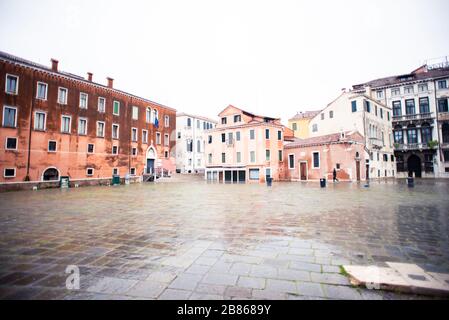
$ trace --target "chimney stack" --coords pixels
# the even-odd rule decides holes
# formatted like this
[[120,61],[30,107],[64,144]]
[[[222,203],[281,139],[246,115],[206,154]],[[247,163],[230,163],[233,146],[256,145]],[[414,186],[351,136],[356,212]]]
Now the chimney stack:
[[55,59],[52,58],[51,60],[52,66],[52,71],[58,72],[58,65],[59,61]]
[[91,82],[92,82],[93,78],[93,73],[89,72],[87,73],[88,77],[88,81]]
[[114,79],[109,77],[107,77],[108,85],[109,88],[113,88],[113,83]]

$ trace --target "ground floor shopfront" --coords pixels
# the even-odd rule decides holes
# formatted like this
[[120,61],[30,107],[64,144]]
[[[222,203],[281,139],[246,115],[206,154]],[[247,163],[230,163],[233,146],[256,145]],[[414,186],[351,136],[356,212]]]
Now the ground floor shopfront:
[[241,167],[226,167],[206,168],[205,173],[205,179],[212,182],[235,183],[246,183],[253,182],[258,183],[266,181],[267,177],[271,177],[275,180],[278,180],[278,173],[273,171],[271,167],[257,166],[243,166]]

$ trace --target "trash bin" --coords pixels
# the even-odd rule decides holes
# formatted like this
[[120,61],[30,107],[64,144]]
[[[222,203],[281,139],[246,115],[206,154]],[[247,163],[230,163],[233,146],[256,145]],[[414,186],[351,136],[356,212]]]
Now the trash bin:
[[325,188],[326,186],[326,180],[327,179],[324,178],[320,179],[320,184],[321,188]]
[[407,184],[409,188],[414,187],[414,178],[412,177],[408,177],[407,180]]
[[120,176],[118,175],[113,175],[112,181],[112,185],[120,185]]
[[269,177],[266,178],[267,186],[269,187],[273,186],[272,185],[273,178]]
[[70,180],[68,176],[61,176],[60,179],[60,187],[61,189],[65,189],[70,187]]

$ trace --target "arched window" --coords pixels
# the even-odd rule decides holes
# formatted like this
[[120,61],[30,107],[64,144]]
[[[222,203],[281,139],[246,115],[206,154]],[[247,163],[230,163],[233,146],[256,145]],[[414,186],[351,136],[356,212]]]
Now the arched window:
[[149,106],[146,110],[146,121],[147,123],[151,123],[151,109]]
[[409,125],[407,129],[407,136],[408,142],[409,144],[413,144],[418,143],[418,139],[416,126],[412,124],[413,125]]
[[48,169],[44,171],[43,178],[44,181],[58,181],[59,179],[59,173],[57,169],[55,168],[48,168]]
[[154,108],[152,112],[153,120],[153,124],[157,118],[158,120],[158,111],[155,109]]
[[355,157],[358,158],[360,158],[360,156],[359,152],[356,152],[356,153]]
[[443,143],[449,143],[449,122],[448,124],[447,122],[442,125],[442,135]]
[[400,125],[396,125],[394,129],[394,142],[399,144],[403,144],[404,143],[403,138],[403,131],[401,126]]
[[429,124],[427,123],[423,123],[421,127],[421,137],[422,143],[427,143],[431,141],[432,141],[432,130]]
[[197,140],[197,152],[200,153],[201,151],[201,144],[200,140]]

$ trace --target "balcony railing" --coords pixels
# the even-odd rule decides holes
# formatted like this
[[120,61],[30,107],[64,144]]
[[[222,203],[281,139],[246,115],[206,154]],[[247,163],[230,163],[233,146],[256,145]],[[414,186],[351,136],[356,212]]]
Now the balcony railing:
[[430,120],[434,118],[434,117],[433,113],[421,113],[419,114],[404,115],[398,116],[393,116],[393,122],[403,121],[422,120]]
[[384,147],[384,143],[381,139],[375,138],[369,138],[371,145],[372,145],[376,147],[380,148]]
[[430,148],[427,143],[409,143],[407,144],[395,144],[395,150],[403,151],[408,150],[417,150],[430,149]]

